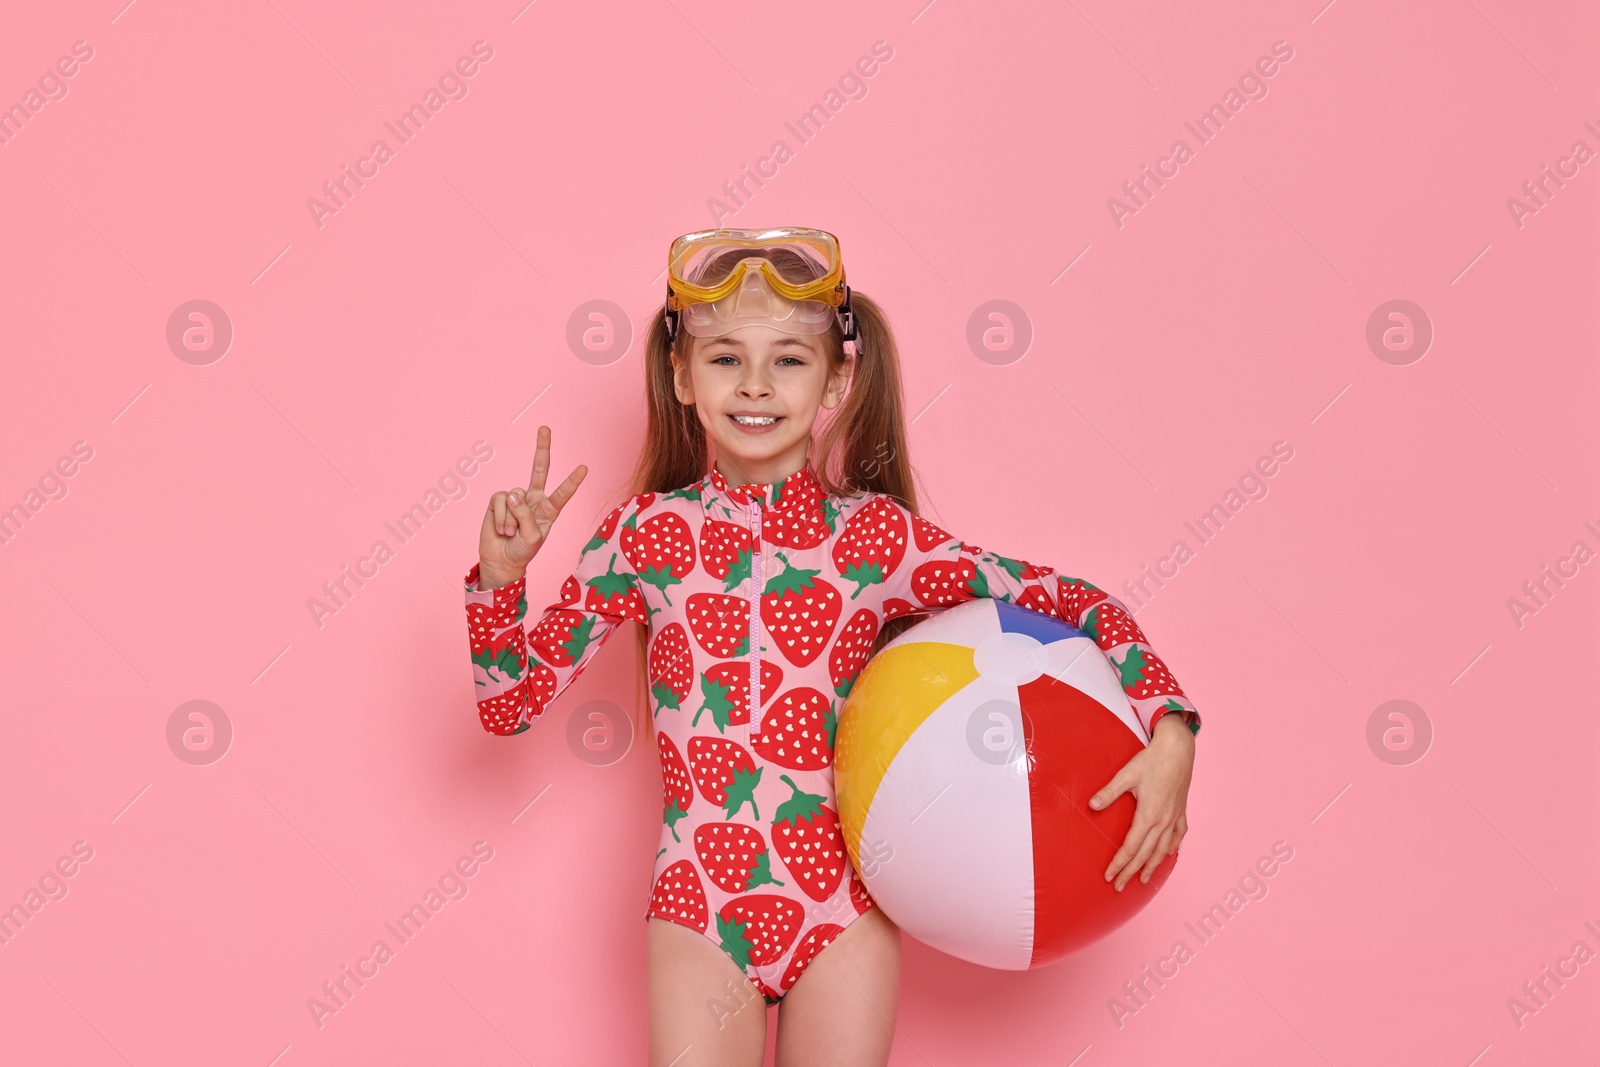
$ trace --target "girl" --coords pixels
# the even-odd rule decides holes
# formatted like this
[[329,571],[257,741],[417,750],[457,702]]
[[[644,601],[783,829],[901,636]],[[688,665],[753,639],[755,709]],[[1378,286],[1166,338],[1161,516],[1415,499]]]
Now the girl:
[[678,238],[669,252],[668,299],[650,323],[644,360],[649,422],[630,497],[606,515],[553,602],[526,632],[524,572],[587,472],[581,465],[547,496],[550,430],[541,426],[529,486],[493,494],[482,525],[479,561],[464,578],[480,722],[491,733],[513,735],[531,727],[623,621],[640,622],[640,679],[648,691],[643,731],[654,739],[662,768],[663,823],[648,907],[651,1064],[760,1064],[765,1049],[767,1005],[782,1003],[776,1062],[783,1067],[885,1064],[893,1036],[899,969],[899,931],[874,905],[848,860],[838,826],[831,766],[837,713],[866,660],[917,616],[982,595],[1063,618],[1091,635],[1116,669],[1151,740],[1090,802],[1098,810],[1126,791],[1137,797],[1137,819],[1104,875],[1118,892],[1136,872],[1143,882],[1181,843],[1198,716],[1120,601],[1082,580],[968,544],[920,516],[907,453],[897,347],[879,305],[846,285],[837,240],[821,230],[705,231]]

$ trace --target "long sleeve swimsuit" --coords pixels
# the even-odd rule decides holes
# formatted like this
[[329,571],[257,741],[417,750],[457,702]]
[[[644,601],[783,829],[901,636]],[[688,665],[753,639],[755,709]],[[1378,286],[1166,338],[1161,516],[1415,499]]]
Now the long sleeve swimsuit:
[[624,620],[641,622],[649,634],[647,673],[662,773],[663,825],[646,914],[698,930],[730,955],[770,1005],[790,989],[817,953],[874,903],[847,858],[838,823],[832,766],[837,715],[885,622],[988,596],[1063,619],[1092,637],[1114,667],[1148,737],[1159,717],[1174,711],[1197,733],[1200,717],[1121,601],[1085,581],[963,542],[884,494],[829,494],[809,464],[776,482],[733,485],[714,467],[698,482],[669,493],[639,493],[606,515],[553,604],[527,629],[524,579],[481,591],[476,563],[465,577],[466,609],[480,722],[489,733],[512,736],[532,726]]

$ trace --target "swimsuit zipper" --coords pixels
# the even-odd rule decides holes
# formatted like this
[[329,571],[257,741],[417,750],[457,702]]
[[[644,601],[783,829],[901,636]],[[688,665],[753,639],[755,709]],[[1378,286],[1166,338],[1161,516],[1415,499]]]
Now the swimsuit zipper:
[[750,503],[749,516],[753,544],[751,588],[749,600],[750,635],[749,728],[752,737],[759,733],[761,710],[760,687],[760,617],[759,608],[762,585],[761,524],[759,502],[752,498]]

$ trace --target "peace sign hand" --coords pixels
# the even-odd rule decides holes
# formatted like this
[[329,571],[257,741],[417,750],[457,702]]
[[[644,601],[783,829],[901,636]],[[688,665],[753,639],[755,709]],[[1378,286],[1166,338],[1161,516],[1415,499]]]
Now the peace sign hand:
[[586,466],[580,465],[548,496],[544,490],[549,467],[550,427],[541,425],[538,429],[537,443],[531,476],[527,488],[496,492],[491,496],[480,533],[480,590],[496,588],[519,579],[548,536],[555,520],[587,474]]

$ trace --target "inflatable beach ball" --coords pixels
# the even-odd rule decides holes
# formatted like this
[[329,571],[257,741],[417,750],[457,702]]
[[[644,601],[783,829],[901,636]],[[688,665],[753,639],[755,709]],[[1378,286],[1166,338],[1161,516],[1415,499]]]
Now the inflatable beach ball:
[[1137,802],[1127,793],[1099,812],[1087,802],[1148,740],[1110,664],[1089,636],[1061,619],[985,597],[933,614],[886,645],[863,669],[840,712],[834,755],[838,810],[848,853],[873,899],[907,934],[946,953],[988,967],[1021,971],[1052,963],[1115,929],[1146,905],[1174,867],[1175,856],[1165,858],[1145,884],[1135,874],[1120,893],[1102,876],[1132,824]]

